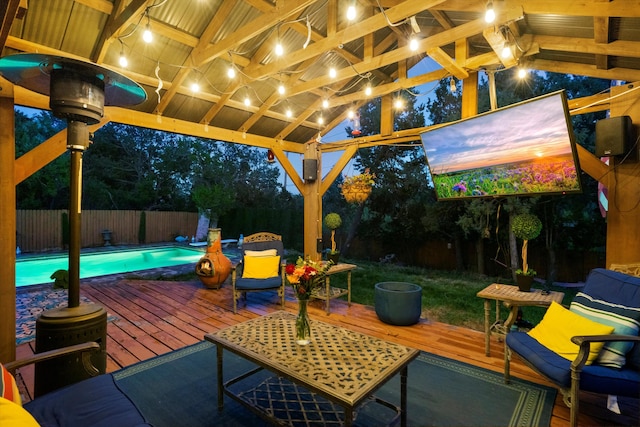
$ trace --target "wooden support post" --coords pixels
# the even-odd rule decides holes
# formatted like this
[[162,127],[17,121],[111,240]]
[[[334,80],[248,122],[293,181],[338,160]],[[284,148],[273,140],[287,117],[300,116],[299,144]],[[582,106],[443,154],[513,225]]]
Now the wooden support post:
[[315,159],[317,162],[317,171],[315,180],[305,180],[303,185],[304,207],[304,256],[316,261],[321,258],[321,254],[318,250],[318,243],[322,235],[322,204],[321,200],[322,196],[321,191],[321,160],[319,154],[318,142],[314,140],[306,144],[304,155],[305,160]]
[[473,72],[468,77],[463,80],[462,95],[462,106],[461,117],[466,118],[474,116],[478,114],[478,72]]
[[381,113],[380,124],[381,128],[380,133],[382,136],[386,136],[390,135],[393,131],[394,114],[391,96],[389,93],[381,98]]
[[16,298],[15,275],[16,247],[16,192],[14,179],[15,149],[15,118],[13,85],[0,78],[0,130],[0,192],[0,253],[0,314],[0,362],[4,363],[15,360],[16,352]]

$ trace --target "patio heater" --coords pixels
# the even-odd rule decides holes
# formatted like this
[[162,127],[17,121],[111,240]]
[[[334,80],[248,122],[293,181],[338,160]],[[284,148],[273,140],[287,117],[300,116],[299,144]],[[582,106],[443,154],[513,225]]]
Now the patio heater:
[[[17,54],[0,58],[0,74],[12,83],[41,94],[48,95],[50,99],[50,107],[54,115],[67,121],[67,147],[70,151],[70,189],[69,220],[70,232],[68,269],[69,277],[68,306],[42,312],[36,321],[36,353],[90,341],[96,341],[101,345],[101,351],[92,355],[92,362],[103,374],[106,369],[106,336],[107,312],[102,306],[95,304],[80,304],[81,195],[82,191],[82,155],[90,143],[88,125],[99,123],[103,115],[105,105],[136,105],[146,100],[146,93],[141,86],[121,74],[92,63],[64,57],[42,54]],[[81,356],[77,355],[36,364],[35,379],[35,395],[37,396],[89,377],[82,365]]]

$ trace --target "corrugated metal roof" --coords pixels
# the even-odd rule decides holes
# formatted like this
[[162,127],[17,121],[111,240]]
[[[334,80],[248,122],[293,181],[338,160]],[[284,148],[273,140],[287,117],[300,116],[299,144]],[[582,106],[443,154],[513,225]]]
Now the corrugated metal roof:
[[[315,122],[321,114],[327,123],[343,116],[352,104],[366,100],[361,92],[365,84],[376,86],[378,95],[397,91],[397,86],[389,84],[398,78],[398,63],[415,64],[430,47],[441,47],[452,59],[443,66],[473,64],[472,72],[483,66],[500,66],[500,60],[482,33],[483,2],[448,1],[429,11],[414,0],[399,0],[382,16],[377,5],[361,13],[355,22],[347,22],[343,12],[346,1],[337,2],[336,28],[337,36],[327,35],[327,7],[334,4],[324,1],[288,0],[277,5],[272,1],[260,3],[255,0],[160,0],[144,2],[127,20],[116,15],[134,6],[133,0],[124,0],[120,8],[107,13],[114,1],[84,2],[69,0],[30,0],[23,17],[13,20],[2,53],[56,51],[88,59],[99,58],[100,62],[140,82],[148,93],[148,100],[132,109],[153,114],[161,107],[161,116],[189,121],[199,125],[206,120],[212,125],[237,130],[251,118],[251,130],[263,136],[278,136],[296,117],[288,120],[283,114],[288,107],[300,115],[328,96],[332,102],[329,110],[316,110],[284,138],[304,143],[321,129]],[[589,8],[579,3],[567,8],[561,3],[502,0],[501,7],[514,18],[519,10],[536,10],[516,22],[520,33],[529,37],[540,51],[527,52],[528,65],[533,68],[553,62],[555,69],[581,70],[585,75],[640,80],[640,6],[625,7],[620,1],[598,3],[599,14],[608,14],[611,42],[624,41],[624,50],[603,43],[596,47],[610,50],[606,70],[596,69],[596,54],[579,47],[593,44],[595,16],[589,16]],[[424,50],[408,54],[404,46],[414,29],[405,21],[415,15]],[[150,45],[142,41],[142,32],[147,23],[147,12],[155,38]],[[466,40],[468,58],[456,58],[455,43]],[[209,25],[220,21],[210,40],[198,41]],[[330,66],[338,70],[343,80],[333,82],[326,77]],[[272,51],[277,39],[284,45],[285,55],[277,58]],[[249,92],[256,103],[247,109],[241,104],[245,92]],[[240,75],[231,81],[226,74],[232,62]],[[117,64],[122,51],[130,61],[126,69]],[[305,50],[308,19],[314,35]],[[284,97],[276,93],[280,80],[288,87]],[[190,93],[191,82],[200,84],[201,93]],[[512,22],[489,23],[497,29]],[[217,102],[228,98],[226,107],[218,108]],[[370,51],[369,40],[373,40],[373,57],[366,57]],[[226,16],[218,15],[230,5],[234,5]],[[287,9],[302,6],[286,16]],[[258,103],[270,102],[263,110]],[[572,49],[561,49],[564,41]],[[377,25],[388,20],[394,25]],[[374,24],[362,24],[369,17]],[[277,9],[280,14],[264,15]],[[184,75],[182,80],[174,81],[179,75]]]

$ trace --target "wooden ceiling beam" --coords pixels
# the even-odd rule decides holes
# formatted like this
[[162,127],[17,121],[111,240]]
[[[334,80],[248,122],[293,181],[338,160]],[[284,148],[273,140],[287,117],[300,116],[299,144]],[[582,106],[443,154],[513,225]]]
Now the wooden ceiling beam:
[[[128,26],[134,24],[140,17],[147,5],[151,0],[132,0],[131,3],[124,8],[121,13],[113,13],[109,14],[105,25],[92,55],[92,62],[100,64],[104,63],[104,58],[109,47]],[[123,3],[121,0],[116,0],[114,7],[117,12]]]
[[4,47],[17,12],[20,5],[20,0],[2,0],[0,3],[0,53]]
[[546,60],[534,59],[526,63],[530,68],[545,71],[566,74],[571,74],[613,80],[636,81],[640,80],[640,70],[636,70],[619,68],[611,68],[607,70],[602,70],[598,69],[593,65],[578,63],[574,63]]
[[535,35],[532,40],[539,45],[540,48],[545,50],[564,51],[578,53],[587,53],[591,54],[640,58],[640,42],[636,41],[630,41],[614,40],[607,44],[597,43],[594,39],[570,37],[566,37],[539,35]]
[[[445,0],[406,0],[402,4],[390,9],[386,11],[385,15],[380,13],[356,23],[336,32],[334,36],[325,38],[310,45],[305,49],[300,49],[289,54],[287,60],[290,65],[296,64],[317,56],[334,49],[339,49],[339,46],[363,37],[363,35],[371,33],[388,26],[388,19],[392,22],[398,22],[408,17],[416,14],[437,4],[443,3]],[[249,70],[245,70],[251,79],[256,80],[278,73],[278,64],[271,63]]]

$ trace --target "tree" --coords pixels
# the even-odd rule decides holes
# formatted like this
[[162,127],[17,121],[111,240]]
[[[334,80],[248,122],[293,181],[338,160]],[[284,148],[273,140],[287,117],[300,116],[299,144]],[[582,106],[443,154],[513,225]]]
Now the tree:
[[[424,212],[425,201],[429,196],[426,165],[420,140],[406,145],[380,146],[360,150],[354,162],[356,168],[360,173],[367,169],[376,175],[376,183],[368,201],[364,204],[350,206],[352,213],[342,216],[350,219],[346,241],[342,247],[342,252],[347,253],[357,230],[362,237],[369,237],[390,245],[401,246],[402,242],[412,241],[417,237],[425,234],[421,222]],[[395,113],[393,127],[398,130],[425,126],[424,105],[416,105],[416,90],[402,92],[404,109]],[[376,99],[359,108],[360,136],[376,134],[380,132],[381,99]],[[346,127],[347,135],[352,136],[353,127]]]

